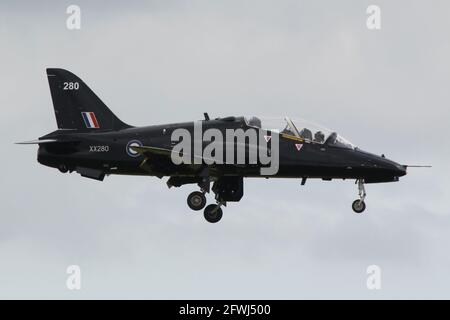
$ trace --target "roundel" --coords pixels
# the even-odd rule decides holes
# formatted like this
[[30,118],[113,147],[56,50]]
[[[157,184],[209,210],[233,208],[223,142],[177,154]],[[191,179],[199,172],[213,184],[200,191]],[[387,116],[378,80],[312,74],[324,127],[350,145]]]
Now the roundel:
[[139,157],[137,156],[141,155],[130,147],[141,147],[144,145],[138,140],[132,140],[130,141],[129,141],[126,147],[126,151],[129,156],[134,157]]

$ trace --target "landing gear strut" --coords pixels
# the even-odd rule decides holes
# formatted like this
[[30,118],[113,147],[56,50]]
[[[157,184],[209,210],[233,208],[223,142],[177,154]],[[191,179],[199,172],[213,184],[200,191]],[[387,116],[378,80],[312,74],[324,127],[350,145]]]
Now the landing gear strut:
[[195,211],[198,211],[204,208],[206,204],[206,198],[204,192],[197,191],[193,191],[195,192],[190,193],[187,199],[187,203],[190,208]]
[[355,182],[358,184],[358,188],[359,194],[360,199],[355,200],[352,204],[352,208],[355,213],[361,213],[365,210],[366,206],[364,200],[366,196],[366,194],[364,185],[364,181],[363,179],[359,179]]

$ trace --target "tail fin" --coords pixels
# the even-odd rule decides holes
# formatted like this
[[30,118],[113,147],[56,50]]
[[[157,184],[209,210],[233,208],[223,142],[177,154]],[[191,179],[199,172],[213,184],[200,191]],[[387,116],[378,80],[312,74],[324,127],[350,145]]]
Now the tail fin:
[[113,114],[110,110],[88,86],[79,77],[66,70],[62,69],[48,68],[47,74],[57,122],[58,129],[75,129],[81,131],[104,130],[118,130],[131,127],[124,123]]

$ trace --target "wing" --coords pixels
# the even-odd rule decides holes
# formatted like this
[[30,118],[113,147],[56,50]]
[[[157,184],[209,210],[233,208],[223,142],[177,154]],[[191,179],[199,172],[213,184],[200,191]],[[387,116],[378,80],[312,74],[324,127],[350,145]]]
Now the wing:
[[[140,166],[143,169],[159,177],[176,173],[179,167],[175,165],[171,158],[172,153],[173,151],[169,149],[157,147],[147,146],[131,146],[130,148],[134,151],[144,156],[146,158],[142,162]],[[193,165],[187,165],[190,170],[194,173],[200,169],[202,165],[196,164],[197,165],[191,164]]]
[[[180,167],[174,164],[171,158],[173,150],[164,148],[148,146],[131,146],[130,148],[136,152],[144,156],[145,160],[141,163],[140,167],[145,170],[154,174],[159,177],[166,175],[176,175]],[[214,159],[197,155],[193,155],[191,158],[191,164],[183,164],[182,166],[186,169],[191,171],[195,175],[199,175],[203,170],[207,169],[208,175],[216,176],[221,174],[221,169],[214,163]],[[201,163],[198,164],[194,163],[193,159],[200,159]],[[239,165],[233,165],[231,166],[239,167]]]
[[[159,177],[166,175],[174,175],[184,173],[186,169],[195,175],[198,175],[206,169],[208,170],[208,175],[213,176],[219,176],[223,174],[225,169],[226,172],[240,173],[246,168],[251,168],[258,171],[259,165],[255,164],[224,163],[220,164],[216,163],[216,159],[205,157],[202,155],[189,154],[192,163],[177,165],[172,161],[172,153],[178,153],[170,149],[158,147],[146,146],[129,146],[132,150],[146,157],[139,167]],[[181,152],[177,157],[184,155]],[[194,161],[198,159],[202,161]]]
[[[166,157],[170,159],[172,155],[173,151],[169,149],[157,147],[145,146],[131,146],[130,148],[135,151],[141,154],[147,158],[150,158],[156,156],[161,156]],[[204,161],[205,160],[212,163],[215,160],[201,156],[194,155],[193,157],[196,159],[200,159]]]

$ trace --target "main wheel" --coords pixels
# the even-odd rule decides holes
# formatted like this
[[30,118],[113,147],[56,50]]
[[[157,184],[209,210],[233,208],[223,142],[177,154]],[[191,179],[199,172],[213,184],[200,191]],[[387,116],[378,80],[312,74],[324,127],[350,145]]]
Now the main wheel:
[[188,195],[187,202],[188,206],[193,210],[198,211],[204,208],[206,204],[206,199],[205,195],[201,192],[197,191],[195,191]]
[[352,207],[353,211],[357,213],[361,213],[365,210],[366,206],[364,201],[357,199],[352,203]]
[[213,204],[211,204],[206,207],[204,211],[204,216],[207,221],[211,223],[215,223],[221,220],[223,213],[221,208],[220,207],[220,206]]
[[67,173],[69,171],[68,167],[64,164],[60,164],[58,167],[58,170],[62,173]]

